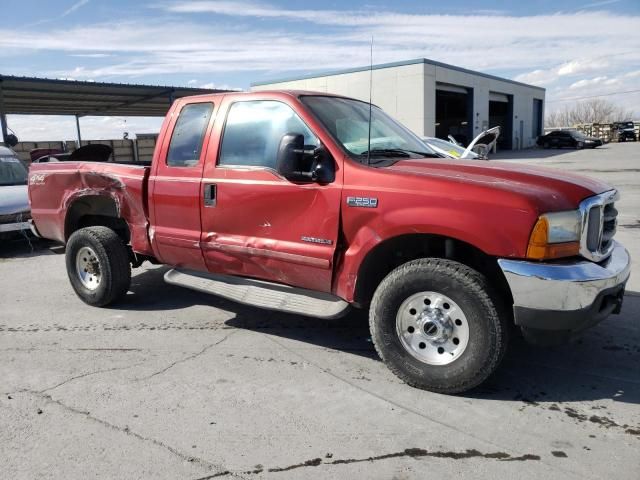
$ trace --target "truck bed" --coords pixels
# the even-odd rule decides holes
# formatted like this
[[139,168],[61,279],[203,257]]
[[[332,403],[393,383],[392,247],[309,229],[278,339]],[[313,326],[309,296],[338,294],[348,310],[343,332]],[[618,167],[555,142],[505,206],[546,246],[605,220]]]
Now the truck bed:
[[[69,235],[65,231],[69,213],[75,201],[82,202],[89,197],[98,196],[113,201],[109,203],[115,206],[117,216],[127,222],[131,236],[131,244],[135,251],[143,253],[152,253],[147,233],[148,219],[147,198],[147,182],[150,166],[119,163],[87,162],[32,163],[29,172],[29,197],[33,219],[40,235],[64,243]],[[76,204],[76,209],[83,206]]]

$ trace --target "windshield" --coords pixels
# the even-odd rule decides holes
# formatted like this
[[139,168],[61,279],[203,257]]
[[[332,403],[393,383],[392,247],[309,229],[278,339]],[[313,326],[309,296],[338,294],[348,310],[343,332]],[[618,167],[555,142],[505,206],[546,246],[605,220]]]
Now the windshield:
[[21,162],[17,158],[10,156],[0,156],[0,186],[25,185],[27,184],[27,170]]
[[574,138],[579,139],[585,139],[586,137],[583,133],[575,131],[573,132],[571,132],[571,134]]
[[[366,159],[369,148],[369,115],[370,107],[368,103],[339,97],[317,96],[302,96],[301,100],[317,117],[334,138],[353,156],[361,161]],[[415,158],[440,156],[420,140],[416,135],[393,119],[377,107],[373,106],[371,110],[371,128],[370,157],[408,157]]]

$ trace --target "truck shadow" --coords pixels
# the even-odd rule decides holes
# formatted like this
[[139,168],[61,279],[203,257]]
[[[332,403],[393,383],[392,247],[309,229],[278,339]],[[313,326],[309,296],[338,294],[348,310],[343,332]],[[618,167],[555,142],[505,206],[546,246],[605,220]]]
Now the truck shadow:
[[31,235],[27,234],[29,236],[16,235],[8,239],[0,240],[0,259],[21,258],[25,258],[43,255],[48,255],[55,254],[49,249],[57,244],[46,239],[39,239]]
[[[640,293],[629,292],[621,315],[611,317],[589,331],[577,342],[566,346],[547,348],[537,348],[529,345],[520,337],[513,338],[510,349],[499,370],[481,386],[463,397],[498,401],[517,402],[525,408],[562,408],[564,402],[610,400],[640,405],[640,329],[634,320],[640,311]],[[144,270],[134,276],[130,293],[126,299],[111,308],[127,310],[155,311],[186,308],[195,305],[204,305],[230,312],[235,316],[223,323],[229,327],[263,333],[315,345],[321,348],[371,359],[376,361],[372,368],[385,368],[381,363],[370,339],[367,312],[354,310],[339,319],[325,320],[264,310],[242,305],[213,296],[166,284],[162,279],[167,267]]]

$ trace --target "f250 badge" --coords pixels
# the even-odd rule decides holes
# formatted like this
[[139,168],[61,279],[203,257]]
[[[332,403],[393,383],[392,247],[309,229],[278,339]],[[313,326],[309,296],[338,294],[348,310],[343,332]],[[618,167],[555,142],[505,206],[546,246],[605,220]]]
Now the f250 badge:
[[350,207],[376,208],[377,208],[378,204],[378,199],[374,197],[356,197],[349,196],[347,199],[347,205]]

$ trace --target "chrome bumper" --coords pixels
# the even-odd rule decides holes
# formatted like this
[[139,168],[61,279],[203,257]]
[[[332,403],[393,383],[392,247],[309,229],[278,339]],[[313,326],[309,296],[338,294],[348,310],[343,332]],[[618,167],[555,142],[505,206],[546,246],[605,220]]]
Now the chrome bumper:
[[31,225],[27,222],[16,222],[18,223],[14,223],[0,224],[0,233],[4,232],[8,232],[25,230],[29,230]]
[[599,264],[587,260],[568,263],[540,263],[503,259],[497,260],[510,287],[514,301],[514,308],[521,308],[548,311],[572,311],[589,309],[603,292],[624,285],[629,278],[631,265],[630,257],[626,249],[620,244],[614,241],[614,247],[609,258]]

